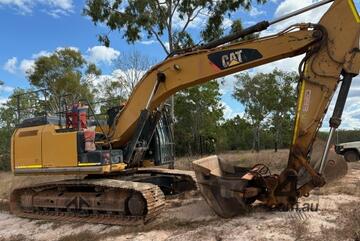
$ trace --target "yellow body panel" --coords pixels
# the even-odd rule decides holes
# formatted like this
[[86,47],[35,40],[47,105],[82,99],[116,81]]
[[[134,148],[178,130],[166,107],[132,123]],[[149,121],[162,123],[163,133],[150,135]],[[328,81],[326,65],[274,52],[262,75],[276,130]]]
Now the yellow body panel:
[[30,168],[34,166],[39,167],[43,166],[42,165],[41,140],[42,130],[45,126],[38,126],[34,127],[22,128],[16,131],[13,136],[13,166],[16,168],[30,167]]
[[102,165],[99,163],[78,163],[77,136],[77,131],[67,132],[57,132],[58,126],[50,124],[32,127],[20,128],[15,131],[12,137],[11,154],[12,152],[12,170],[17,175],[43,175],[45,174],[58,175],[91,173],[96,174],[101,174],[113,172],[118,172],[122,171],[126,168],[126,164],[122,163],[113,164],[112,166],[108,165]]
[[46,125],[43,130],[42,137],[42,145],[43,158],[42,156],[43,163],[43,167],[72,167],[77,166],[77,132],[62,132],[56,133],[54,125]]
[[57,126],[50,124],[38,126],[21,128],[16,130],[12,137],[12,147],[11,151],[12,155],[12,168],[16,173],[16,169],[20,169],[24,170],[29,169],[30,175],[33,169],[34,174],[39,169],[69,167],[77,167],[78,163],[77,150],[77,136],[76,132],[56,133]]

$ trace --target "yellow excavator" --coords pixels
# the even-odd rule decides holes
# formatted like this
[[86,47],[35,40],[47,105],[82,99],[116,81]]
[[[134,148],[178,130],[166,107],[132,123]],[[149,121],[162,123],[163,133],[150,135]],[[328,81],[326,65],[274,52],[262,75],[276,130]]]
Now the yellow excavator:
[[[87,148],[86,129],[64,126],[60,121],[47,116],[25,120],[16,127],[11,143],[12,169],[15,175],[50,175],[83,174],[85,178],[33,185],[13,190],[10,196],[11,212],[22,217],[57,220],[68,220],[112,224],[136,224],[150,221],[163,209],[166,195],[199,188],[209,205],[222,217],[231,217],[244,211],[253,201],[258,200],[271,207],[288,207],[296,204],[299,197],[308,196],[311,190],[326,184],[323,173],[327,163],[327,155],[333,133],[340,124],[342,114],[352,79],[360,70],[359,38],[360,34],[360,18],[353,0],[325,0],[271,21],[263,21],[242,31],[202,45],[173,52],[165,60],[148,71],[135,88],[125,106],[114,113],[108,122],[108,131],[96,132],[94,140],[95,149]],[[300,75],[297,108],[292,143],[286,169],[278,175],[272,174],[266,166],[260,164],[250,168],[231,165],[214,156],[194,161],[197,183],[191,172],[150,167],[165,164],[160,156],[168,151],[171,133],[164,120],[165,101],[177,91],[221,77],[278,60],[302,54],[306,54],[299,66]],[[332,4],[318,23],[295,24],[274,35],[246,41],[238,41],[247,35],[264,30],[274,24],[325,4]],[[341,85],[333,115],[330,120],[331,132],[322,159],[314,164],[310,160],[311,149],[331,99],[341,81]]]

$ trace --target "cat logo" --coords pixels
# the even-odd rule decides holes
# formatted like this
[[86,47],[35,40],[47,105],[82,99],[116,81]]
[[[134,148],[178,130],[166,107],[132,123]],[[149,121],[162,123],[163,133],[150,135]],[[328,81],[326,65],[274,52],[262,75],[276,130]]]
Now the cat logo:
[[259,59],[263,57],[261,53],[258,50],[254,49],[232,49],[234,50],[229,50],[216,52],[208,55],[208,59],[216,66],[221,70],[233,67],[242,64]]
[[231,52],[222,56],[222,64],[224,68],[225,68],[237,65],[242,63],[242,50],[238,50],[238,51]]

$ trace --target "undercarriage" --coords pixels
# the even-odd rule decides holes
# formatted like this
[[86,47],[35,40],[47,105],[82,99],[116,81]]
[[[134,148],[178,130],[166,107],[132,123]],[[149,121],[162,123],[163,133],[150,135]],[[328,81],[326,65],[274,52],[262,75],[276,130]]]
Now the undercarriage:
[[196,183],[193,172],[155,168],[152,169],[142,168],[132,174],[118,176],[100,177],[92,176],[77,180],[69,180],[47,183],[16,189],[12,193],[10,197],[10,209],[13,214],[26,218],[65,221],[74,221],[118,225],[135,225],[147,223],[161,213],[165,206],[165,196],[179,194],[187,191],[196,190]]

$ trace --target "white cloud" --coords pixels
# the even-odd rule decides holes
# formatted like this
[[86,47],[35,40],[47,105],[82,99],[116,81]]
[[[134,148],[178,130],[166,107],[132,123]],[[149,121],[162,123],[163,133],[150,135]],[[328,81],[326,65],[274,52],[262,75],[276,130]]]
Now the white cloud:
[[16,9],[19,13],[24,15],[29,14],[31,14],[35,8],[40,9],[38,8],[43,8],[42,10],[54,17],[58,17],[61,15],[67,15],[72,12],[73,12],[73,6],[74,8],[73,1],[71,0],[0,0],[0,8],[1,6],[6,7],[4,6],[10,7]]
[[[41,51],[32,55],[30,59],[23,59],[20,61],[15,57],[11,58],[4,64],[3,69],[13,74],[19,74],[26,75],[31,74],[34,69],[36,59],[43,56],[50,56],[52,53],[45,50],[41,50]],[[66,47],[69,49],[76,50],[74,51],[79,51],[79,49],[74,47]],[[59,47],[55,50],[57,51],[65,49],[64,47]]]
[[257,22],[255,21],[244,21],[244,25],[247,26],[255,25]]
[[227,29],[230,28],[233,23],[233,21],[229,18],[225,18],[222,23],[223,28]]
[[87,58],[90,62],[97,63],[103,63],[108,64],[110,65],[115,59],[119,57],[120,53],[120,52],[112,48],[108,48],[104,46],[95,46],[93,47],[88,49],[87,51],[88,55]]
[[25,75],[31,74],[34,70],[35,64],[35,60],[25,59],[23,59],[20,64],[19,68],[21,72]]
[[8,98],[0,97],[0,106],[1,106],[7,102],[8,100]]
[[170,51],[170,45],[168,41],[165,41],[164,44],[167,50]]
[[298,56],[290,58],[286,58],[257,67],[250,70],[249,69],[250,74],[254,74],[259,72],[262,73],[268,73],[272,72],[275,68],[285,71],[290,72],[294,71],[296,72],[298,71],[298,67],[301,61],[301,60],[304,56],[305,55],[302,55]]
[[[16,57],[13,57],[6,62],[3,68],[7,71],[12,74],[16,74],[20,71],[22,74],[26,75],[27,73],[31,73],[33,70],[35,61],[31,59],[23,59],[18,66],[18,61]],[[3,87],[4,89],[4,86]]]
[[[342,118],[342,122],[339,128],[342,129],[359,129],[360,117],[360,76],[356,76],[353,80],[348,96],[344,110]],[[329,130],[329,120],[333,113],[337,97],[341,84],[339,84],[337,91],[336,91],[330,104],[326,115],[324,119],[323,124],[321,130],[325,131]]]
[[[327,4],[322,6],[293,17],[273,25],[268,30],[261,32],[261,36],[273,34],[277,33],[283,30],[289,26],[293,24],[300,23],[318,23],[320,19],[323,15],[328,9],[332,4]],[[295,11],[310,5],[315,2],[312,0],[305,0],[301,1],[297,0],[286,0],[281,2],[275,11],[274,18],[276,18]]]
[[16,68],[17,64],[17,58],[15,57],[11,57],[13,58],[8,59],[6,63],[4,64],[3,69],[8,72],[14,74],[16,72],[17,66]]
[[[190,29],[198,29],[204,27],[206,23],[208,18],[208,14],[205,13],[205,10],[204,13],[198,14],[198,16],[192,21],[188,24],[187,28]],[[184,19],[181,19],[178,12],[175,12],[173,19],[173,23],[176,30],[181,30],[185,25],[187,21],[187,17],[185,16],[184,15]],[[197,9],[196,12],[198,11]]]
[[249,13],[250,16],[254,17],[265,14],[265,11],[261,10],[257,9],[259,8],[253,7],[252,7]]
[[49,0],[47,1],[55,7],[65,10],[71,10],[73,8],[73,4],[72,0]]
[[237,73],[235,74],[226,76],[222,78],[218,79],[218,82],[220,86],[220,93],[223,95],[228,94],[232,94],[236,81],[235,75],[239,73]]
[[237,112],[233,109],[226,103],[223,101],[221,101],[221,105],[224,107],[223,111],[224,115],[224,119],[226,120],[231,119],[238,115],[242,117],[244,116],[244,113],[242,112]]
[[37,53],[32,55],[33,60],[34,59],[38,59],[37,58],[45,56],[47,57],[51,55],[52,53],[49,52],[44,50],[41,50],[41,51]]
[[[155,44],[160,45],[160,42],[156,40],[143,40],[145,41],[141,41],[138,43],[145,45],[151,45]],[[169,42],[167,41],[162,41],[162,42],[164,45],[167,51],[169,51],[170,47]]]
[[278,17],[289,13],[307,6],[311,4],[312,4],[312,0],[304,0],[300,1],[296,0],[286,0],[282,2],[281,2],[277,8],[274,15]]
[[7,85],[0,85],[0,93],[3,92],[8,92],[9,93],[13,91],[14,89],[15,88]]
[[144,45],[148,45],[157,44],[158,42],[159,41],[151,40],[146,40],[139,42]]

